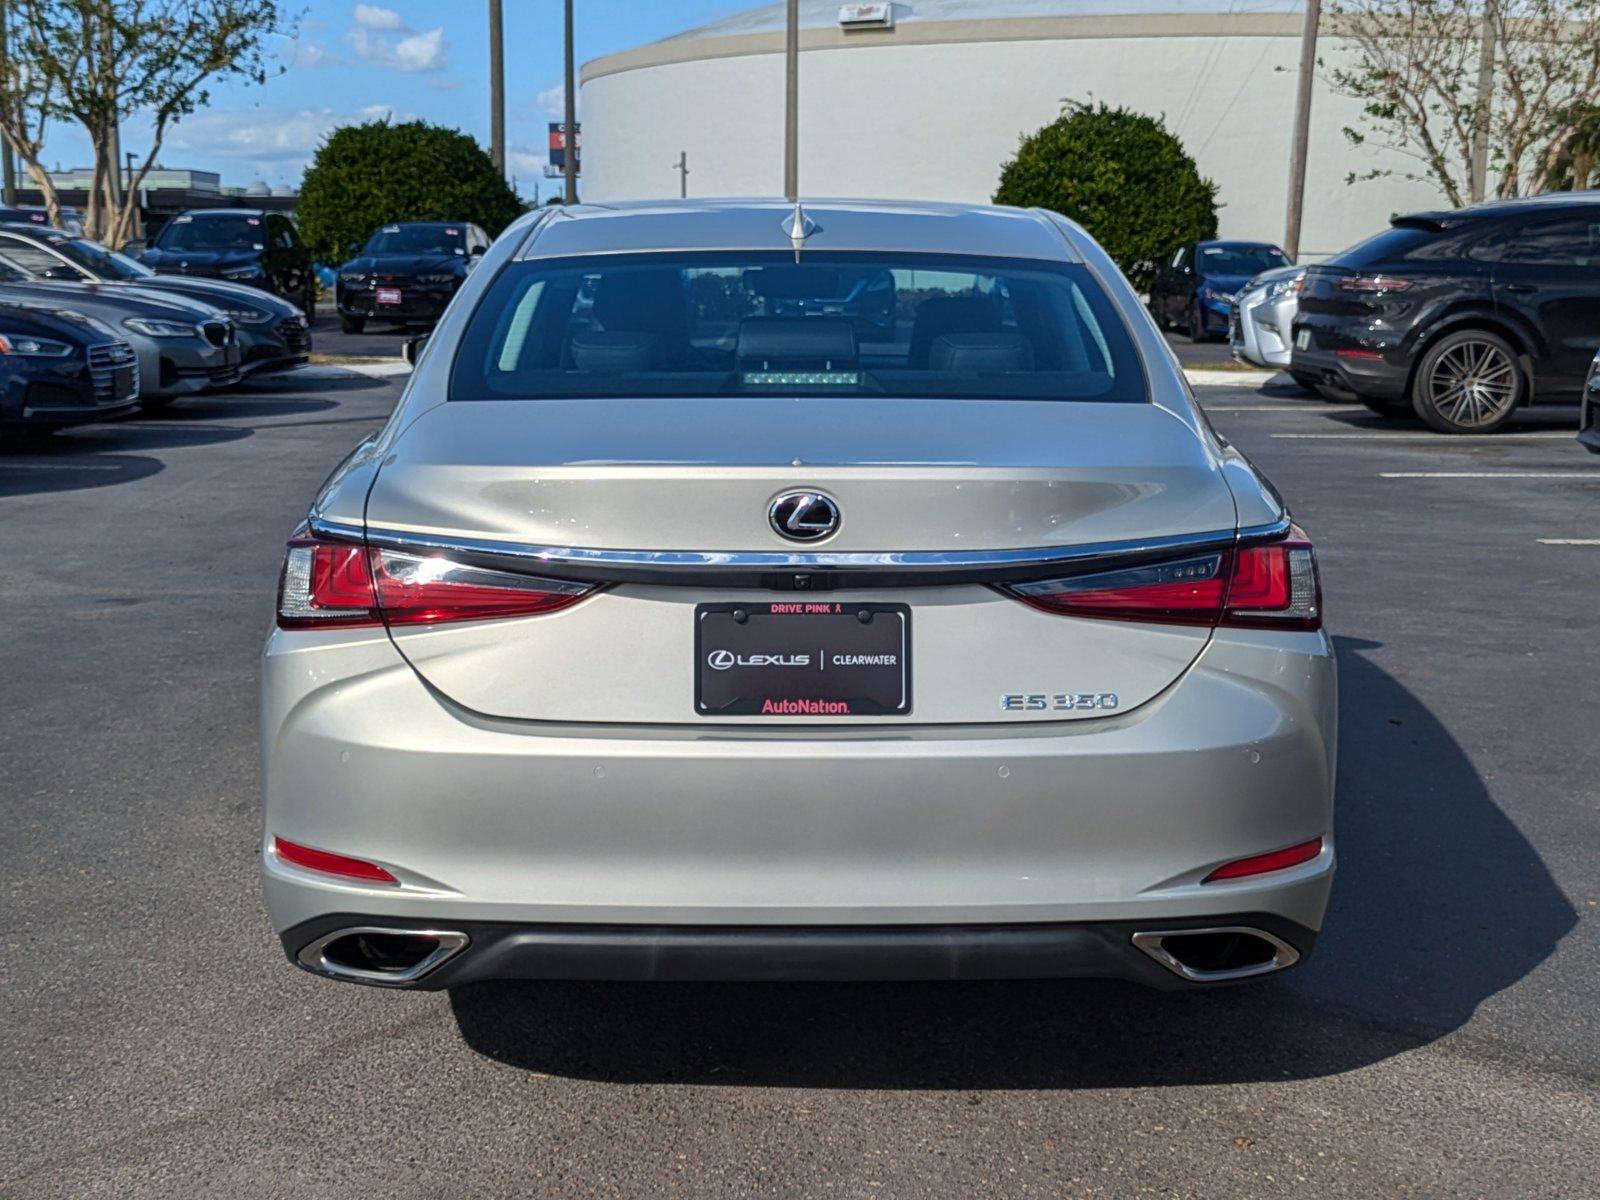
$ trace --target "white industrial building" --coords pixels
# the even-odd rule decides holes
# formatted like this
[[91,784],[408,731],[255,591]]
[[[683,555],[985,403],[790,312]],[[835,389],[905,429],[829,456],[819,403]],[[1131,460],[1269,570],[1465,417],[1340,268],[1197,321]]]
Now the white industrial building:
[[[1100,102],[1162,117],[1218,187],[1223,237],[1282,239],[1303,6],[1295,0],[928,0],[872,6],[843,5],[837,0],[800,0],[800,183],[802,195],[988,201],[1020,138],[1056,118],[1064,100]],[[784,7],[776,2],[582,66],[583,197],[593,201],[677,196],[679,152],[687,154],[689,196],[769,195],[782,193]],[[1416,169],[1412,161],[1374,147],[1352,147],[1341,130],[1358,122],[1359,106],[1317,79],[1313,104],[1302,257],[1324,257],[1383,227],[1392,211],[1438,206],[1443,199],[1430,184],[1396,178],[1347,184],[1373,168]],[[851,26],[841,21],[844,8],[887,9],[888,23]],[[1324,30],[1324,72],[1350,51]]]

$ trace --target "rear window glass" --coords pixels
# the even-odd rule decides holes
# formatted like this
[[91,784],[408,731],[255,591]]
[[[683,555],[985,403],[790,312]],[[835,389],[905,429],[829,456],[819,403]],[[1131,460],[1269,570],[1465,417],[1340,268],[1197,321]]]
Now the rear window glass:
[[1209,243],[1198,247],[1198,267],[1203,275],[1234,275],[1253,276],[1263,271],[1291,264],[1289,258],[1277,247],[1246,243]]
[[1128,332],[1094,278],[1080,265],[984,258],[805,252],[798,263],[791,252],[700,252],[555,259],[511,264],[494,281],[469,320],[452,370],[452,400],[748,394],[866,395],[1138,402],[1147,399],[1144,378]]

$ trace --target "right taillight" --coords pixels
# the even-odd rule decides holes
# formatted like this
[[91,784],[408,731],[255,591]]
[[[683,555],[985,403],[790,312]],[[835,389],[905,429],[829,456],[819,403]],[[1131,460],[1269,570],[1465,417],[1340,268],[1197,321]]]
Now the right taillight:
[[500,571],[458,562],[442,555],[418,555],[345,541],[319,538],[303,531],[289,541],[279,587],[277,625],[284,629],[433,624],[464,620],[502,618],[548,613],[575,603],[594,590],[593,585]]
[[1024,601],[1049,613],[1156,623],[1313,630],[1321,627],[1320,583],[1313,546],[1297,525],[1281,540],[1244,545],[1162,562],[1067,578],[1011,585],[1010,591]]

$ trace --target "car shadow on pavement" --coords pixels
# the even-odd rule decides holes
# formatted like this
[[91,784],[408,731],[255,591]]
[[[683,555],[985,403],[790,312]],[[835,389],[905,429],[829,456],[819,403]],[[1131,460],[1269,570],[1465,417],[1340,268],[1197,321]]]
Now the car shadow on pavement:
[[1127,984],[1088,981],[891,984],[707,984],[489,983],[455,989],[450,1003],[468,1046],[491,1059],[540,1073],[609,1081],[855,1088],[1055,1088],[1183,1085],[1315,1077],[1359,1068],[1435,1040],[1466,1022],[1478,1004],[1532,972],[1576,921],[1575,913],[1530,845],[1497,806],[1462,749],[1437,717],[1369,657],[1378,644],[1341,637],[1341,734],[1337,824],[1339,873],[1323,936],[1312,959],[1273,982],[1207,992],[1162,993]]
[[181,400],[168,407],[143,416],[144,420],[167,419],[177,422],[192,420],[226,420],[246,417],[294,415],[324,411],[338,406],[337,400],[320,397],[302,396],[258,395],[246,393],[208,393]]
[[0,441],[0,496],[18,496],[103,487],[132,482],[159,473],[166,466],[160,459],[141,452],[233,441],[251,436],[251,429],[157,424],[138,420],[86,426],[51,435],[8,437]]

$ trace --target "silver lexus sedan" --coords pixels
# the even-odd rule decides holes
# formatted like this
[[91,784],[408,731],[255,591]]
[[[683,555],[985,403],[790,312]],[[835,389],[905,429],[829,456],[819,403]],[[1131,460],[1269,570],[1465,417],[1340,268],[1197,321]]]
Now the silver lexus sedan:
[[1312,547],[1269,484],[1201,416],[1179,367],[1124,277],[1081,228],[1046,211],[904,203],[738,201],[547,208],[512,225],[468,278],[423,349],[393,418],[334,472],[289,542],[263,668],[264,884],[289,959],[318,975],[384,986],[442,988],[493,978],[680,979],[919,979],[1108,975],[1166,987],[1210,987],[1285,970],[1311,951],[1331,887],[1336,678]]

